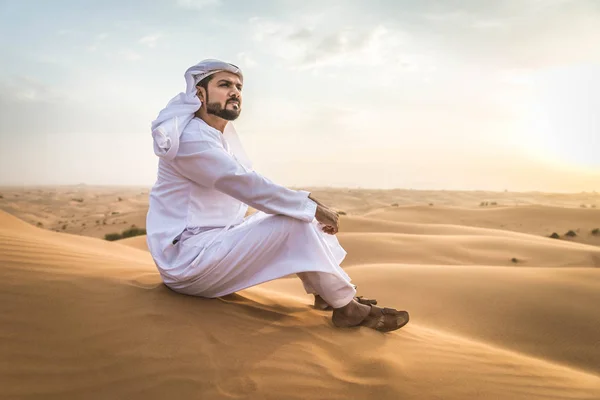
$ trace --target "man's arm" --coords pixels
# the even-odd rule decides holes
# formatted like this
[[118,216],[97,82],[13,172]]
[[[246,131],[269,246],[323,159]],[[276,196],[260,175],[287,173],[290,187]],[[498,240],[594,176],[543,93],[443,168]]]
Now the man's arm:
[[260,211],[270,214],[281,214],[309,222],[314,218],[318,207],[316,203],[309,198],[310,193],[302,190],[291,190],[275,183],[256,172],[247,170],[220,146],[209,141],[198,141],[181,142],[177,156],[173,161],[173,166],[185,177],[197,183],[207,187],[216,189],[237,199]]
[[317,204],[317,208],[315,217],[321,224],[325,225],[324,231],[329,234],[335,234],[338,232],[338,228],[339,214],[335,211],[326,206],[316,199],[310,194],[308,197]]

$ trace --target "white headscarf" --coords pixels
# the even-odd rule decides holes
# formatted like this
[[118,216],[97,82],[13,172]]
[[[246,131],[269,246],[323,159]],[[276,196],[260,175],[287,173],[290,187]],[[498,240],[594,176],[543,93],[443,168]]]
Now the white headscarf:
[[[170,160],[175,159],[179,146],[179,138],[187,125],[192,119],[201,106],[201,102],[196,93],[196,85],[203,79],[217,72],[226,71],[236,74],[243,80],[242,71],[236,65],[213,59],[207,59],[189,68],[185,73],[186,91],[179,94],[169,101],[167,105],[158,115],[151,125],[152,134],[154,142],[154,151],[157,156]],[[243,150],[233,124],[229,122],[223,134],[230,145],[237,150],[236,155],[243,164],[249,163],[249,159]]]

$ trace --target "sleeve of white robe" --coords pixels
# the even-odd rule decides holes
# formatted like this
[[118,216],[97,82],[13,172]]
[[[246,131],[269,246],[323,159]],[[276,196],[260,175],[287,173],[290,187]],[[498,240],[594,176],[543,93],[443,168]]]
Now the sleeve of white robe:
[[209,140],[181,141],[177,156],[173,161],[175,168],[185,177],[203,186],[216,189],[239,200],[256,209],[269,214],[282,214],[308,222],[312,221],[316,212],[317,204],[308,197],[310,193],[302,190],[292,190],[275,183],[255,171],[247,170],[220,145]]

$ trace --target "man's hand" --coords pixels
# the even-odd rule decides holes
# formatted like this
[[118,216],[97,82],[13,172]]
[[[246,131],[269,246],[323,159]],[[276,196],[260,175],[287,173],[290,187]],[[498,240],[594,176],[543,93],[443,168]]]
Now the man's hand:
[[315,216],[315,219],[324,226],[323,231],[328,234],[335,235],[338,231],[338,224],[339,214],[335,211],[325,206],[310,195],[309,198],[317,203],[317,208]]
[[316,220],[320,223],[324,225],[323,230],[326,233],[334,235],[338,232],[338,220],[339,216],[338,213],[324,206],[318,205],[315,216]]

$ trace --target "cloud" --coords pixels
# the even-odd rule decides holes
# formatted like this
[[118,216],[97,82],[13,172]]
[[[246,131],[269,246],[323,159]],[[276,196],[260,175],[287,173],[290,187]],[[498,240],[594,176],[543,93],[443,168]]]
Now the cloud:
[[255,41],[289,63],[293,68],[312,69],[328,66],[346,67],[351,66],[378,66],[390,62],[394,62],[395,55],[402,51],[401,46],[406,38],[396,30],[391,30],[382,25],[357,27],[350,26],[327,30],[317,29],[315,27],[282,23],[256,18],[249,20]]
[[468,15],[465,11],[450,11],[448,12],[429,13],[425,13],[421,16],[425,19],[437,23],[448,22],[459,21],[464,18]]
[[141,55],[133,51],[128,49],[123,49],[125,50],[122,50],[117,54],[126,60],[131,61],[136,61],[142,58]]
[[253,32],[253,39],[257,42],[261,42],[270,39],[278,34],[285,29],[285,25],[281,23],[263,19],[258,17],[253,17],[248,20],[250,28]]
[[490,19],[485,19],[487,20],[480,20],[476,21],[472,24],[473,28],[480,29],[492,29],[503,28],[507,27],[507,25],[506,21]]
[[64,100],[65,96],[56,89],[39,81],[34,78],[27,76],[16,76],[11,79],[0,83],[0,95],[4,102],[31,103],[35,102],[40,104],[51,103]]
[[215,6],[220,5],[221,1],[222,0],[178,0],[178,5],[185,8],[198,10],[203,9],[210,6]]
[[57,132],[53,128],[61,126],[58,122],[65,118],[65,123],[69,124],[68,112],[60,111],[73,107],[77,109],[77,105],[72,103],[67,95],[56,88],[45,84],[29,76],[16,76],[0,81],[0,134],[6,141],[13,137],[17,138],[34,135],[43,135],[49,132]]
[[77,49],[82,49],[89,53],[94,53],[100,49],[102,47],[103,43],[108,36],[109,38],[109,34],[105,32],[94,35],[91,43],[87,45],[82,45],[74,47]]
[[412,32],[422,38],[436,48],[438,53],[461,59],[463,63],[471,62],[495,68],[541,68],[568,63],[578,63],[590,61],[600,62],[600,54],[596,51],[600,36],[600,7],[598,2],[565,0],[529,1],[520,1],[508,0],[499,2],[440,2],[434,11],[415,12],[415,20],[411,25]]
[[287,38],[293,41],[294,40],[298,40],[302,41],[311,39],[313,37],[313,33],[312,31],[308,29],[303,27],[294,32],[291,33]]
[[[47,84],[28,76],[18,76],[0,80],[0,147],[3,151],[0,161],[0,183],[9,185],[70,183],[74,182],[123,183],[152,181],[145,171],[153,169],[153,159],[149,156],[148,147],[139,143],[147,143],[147,117],[129,107],[126,100],[113,99],[113,103],[97,97],[97,91],[73,82],[63,89],[55,86],[53,81]],[[136,159],[141,166],[132,168],[131,159]],[[107,157],[103,148],[110,148],[110,161]]]
[[250,55],[244,52],[240,52],[237,56],[240,61],[240,64],[243,65],[247,68],[251,68],[256,66],[259,64]]
[[145,45],[149,47],[150,48],[154,48],[156,45],[157,40],[161,38],[162,34],[151,34],[153,35],[149,35],[142,37],[139,41],[140,43]]
[[368,30],[347,29],[319,38],[314,41],[308,43],[307,49],[303,63],[306,67],[312,67],[330,65],[357,65],[374,66],[381,65],[390,60],[389,55],[395,52],[398,48],[397,38],[395,34],[383,26],[377,26]]
[[70,29],[60,29],[57,33],[58,36],[72,35],[78,32],[74,31],[76,30]]

